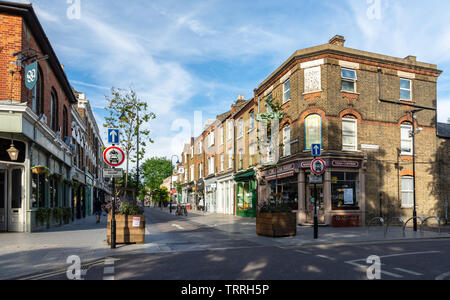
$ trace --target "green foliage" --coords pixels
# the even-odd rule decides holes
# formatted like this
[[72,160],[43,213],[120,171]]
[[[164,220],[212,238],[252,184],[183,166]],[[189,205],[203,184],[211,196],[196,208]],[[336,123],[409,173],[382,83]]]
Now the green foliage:
[[153,158],[146,160],[142,166],[143,174],[144,181],[146,186],[153,190],[159,189],[164,180],[165,179],[173,174],[174,168],[171,161],[166,158]]
[[129,202],[122,202],[119,209],[119,214],[126,215],[142,215],[144,212],[142,208],[137,205],[133,204]]
[[158,188],[153,190],[152,193],[152,202],[161,203],[168,203],[170,200],[169,192],[167,188],[165,187],[161,187],[163,188]]
[[49,208],[40,208],[37,210],[36,217],[37,221],[42,224],[51,222],[50,221],[52,216],[52,210]]
[[70,208],[63,208],[63,220],[65,223],[69,223],[69,222],[72,217],[72,209]]
[[[150,132],[145,125],[151,120],[156,118],[155,114],[148,111],[148,103],[139,100],[136,92],[132,89],[128,90],[118,89],[112,87],[110,96],[105,96],[108,105],[105,109],[109,112],[109,116],[105,118],[104,128],[116,128],[120,130],[121,141],[119,146],[125,151],[126,157],[126,164],[125,187],[128,187],[129,162],[136,162],[137,158],[143,159],[147,142],[154,143],[150,136]],[[139,133],[139,153],[137,150],[137,139]]]
[[262,213],[277,213],[292,212],[292,210],[290,206],[286,204],[281,203],[269,202],[270,203],[265,203],[259,206],[259,211]]
[[53,213],[52,213],[54,220],[58,222],[62,222],[63,220],[64,212],[62,208],[59,208],[57,207],[53,209]]

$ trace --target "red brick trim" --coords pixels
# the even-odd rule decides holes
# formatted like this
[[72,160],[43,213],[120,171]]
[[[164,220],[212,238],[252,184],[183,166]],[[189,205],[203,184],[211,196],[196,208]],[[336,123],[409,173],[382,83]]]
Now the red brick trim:
[[413,177],[414,176],[414,172],[410,170],[404,170],[400,172],[400,176],[402,177],[409,176]]
[[340,112],[339,115],[340,119],[344,118],[347,115],[352,115],[357,118],[359,124],[360,123],[362,122],[362,118],[360,113],[352,107],[350,107]]
[[298,123],[302,124],[304,123],[306,118],[311,115],[316,114],[320,115],[322,119],[322,121],[326,119],[326,115],[324,111],[318,108],[314,107],[308,109],[301,114],[298,119],[295,123],[300,122]]

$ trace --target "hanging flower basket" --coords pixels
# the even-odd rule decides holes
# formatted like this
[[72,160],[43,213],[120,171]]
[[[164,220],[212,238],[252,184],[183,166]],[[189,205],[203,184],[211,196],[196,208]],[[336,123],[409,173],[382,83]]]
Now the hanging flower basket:
[[49,174],[50,170],[47,167],[43,166],[35,166],[31,168],[31,169],[33,173],[34,174],[41,175],[45,175]]

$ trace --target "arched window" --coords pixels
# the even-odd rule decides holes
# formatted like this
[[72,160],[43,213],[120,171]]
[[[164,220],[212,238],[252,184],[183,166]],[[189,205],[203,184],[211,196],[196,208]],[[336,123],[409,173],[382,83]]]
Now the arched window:
[[305,118],[305,139],[306,145],[305,150],[311,150],[312,148],[312,144],[322,144],[322,138],[321,125],[322,119],[321,121],[321,116],[316,114],[313,114]]
[[401,128],[401,155],[412,155],[413,153],[413,140],[412,135],[413,127],[411,123],[402,123]]
[[59,112],[58,105],[58,100],[57,95],[54,89],[53,88],[51,94],[50,113],[50,126],[52,130],[56,132],[59,130],[59,126],[58,113]]
[[63,111],[63,126],[62,130],[63,130],[62,134],[63,138],[68,137],[69,133],[68,122],[68,113],[67,108],[68,107],[64,106]]
[[356,118],[352,115],[347,115],[343,117],[342,122],[342,147],[343,151],[357,151],[358,149],[357,138],[357,131],[358,123]]
[[39,117],[43,112],[43,106],[44,108],[43,101],[43,93],[44,89],[43,84],[43,76],[40,67],[38,67],[38,78],[34,88],[33,87],[32,94],[32,109]]

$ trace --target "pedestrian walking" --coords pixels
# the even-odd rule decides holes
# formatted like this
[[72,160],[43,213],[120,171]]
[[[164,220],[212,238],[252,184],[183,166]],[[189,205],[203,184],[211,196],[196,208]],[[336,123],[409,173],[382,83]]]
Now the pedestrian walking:
[[97,198],[94,202],[94,212],[96,216],[97,220],[97,224],[99,224],[101,219],[102,211],[102,202],[98,199]]

